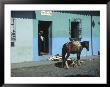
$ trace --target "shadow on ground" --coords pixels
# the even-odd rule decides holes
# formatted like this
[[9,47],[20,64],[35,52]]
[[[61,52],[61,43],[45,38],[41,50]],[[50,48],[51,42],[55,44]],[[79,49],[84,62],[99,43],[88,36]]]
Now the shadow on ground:
[[84,75],[78,74],[76,75],[68,75],[64,77],[97,77],[93,75]]
[[62,68],[62,62],[59,62],[55,63],[55,66],[61,68]]

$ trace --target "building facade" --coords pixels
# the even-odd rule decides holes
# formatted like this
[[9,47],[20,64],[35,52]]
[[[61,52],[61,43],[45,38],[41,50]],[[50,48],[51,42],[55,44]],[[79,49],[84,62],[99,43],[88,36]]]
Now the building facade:
[[[82,41],[89,41],[89,51],[87,51],[84,48],[81,54],[81,57],[85,56],[98,55],[99,55],[100,51],[100,12],[96,11],[54,11],[43,11],[37,10],[39,11],[12,11],[11,14],[11,63],[25,62],[28,61],[38,61],[47,60],[49,56],[59,54],[60,56],[62,52],[62,48],[63,44],[70,41],[69,38],[79,38],[81,42]],[[38,36],[40,31],[42,31],[44,32],[45,42],[45,53],[44,55],[40,55],[40,45],[38,44],[39,42],[39,36]],[[76,57],[76,54],[71,54],[70,57]]]

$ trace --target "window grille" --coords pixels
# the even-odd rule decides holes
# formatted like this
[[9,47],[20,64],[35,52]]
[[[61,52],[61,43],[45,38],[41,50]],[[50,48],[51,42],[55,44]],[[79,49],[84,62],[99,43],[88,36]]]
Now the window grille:
[[[76,19],[70,20],[69,21],[69,33],[72,39],[76,39],[81,40],[82,36],[82,23],[81,19],[77,18]],[[73,35],[72,34],[72,22],[75,23],[77,23],[77,27],[76,25],[77,30],[76,31],[75,30],[73,34],[77,34],[75,36]],[[74,29],[74,28],[73,27],[73,29]]]

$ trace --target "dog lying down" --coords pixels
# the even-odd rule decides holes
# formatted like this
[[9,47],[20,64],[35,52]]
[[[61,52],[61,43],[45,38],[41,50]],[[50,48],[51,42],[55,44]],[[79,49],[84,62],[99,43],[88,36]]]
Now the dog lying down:
[[[70,57],[68,60],[67,58],[67,62],[66,60],[65,64],[67,68],[71,67],[75,67],[79,66],[78,63],[78,61],[74,59],[73,61]],[[85,61],[80,61],[80,63],[83,63]]]
[[67,62],[66,60],[65,64],[67,68],[72,67],[76,67],[77,65],[77,60],[74,59],[73,61],[70,57],[68,60],[67,58]]
[[[69,66],[72,67],[76,67],[77,65],[77,60],[73,59],[75,60],[73,60],[70,58],[69,57],[65,63],[67,68],[69,68]],[[60,56],[57,54],[58,55],[54,55],[48,58],[48,60],[53,61],[62,61],[62,56]],[[80,63],[84,62],[85,61],[80,61]]]

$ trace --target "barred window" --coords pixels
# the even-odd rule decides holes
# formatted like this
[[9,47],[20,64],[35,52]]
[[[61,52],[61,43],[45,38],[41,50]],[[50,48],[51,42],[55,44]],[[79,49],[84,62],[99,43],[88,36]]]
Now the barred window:
[[82,26],[81,19],[75,19],[71,21],[70,22],[70,32],[69,30],[70,34],[70,35],[72,39],[76,39],[81,40],[82,36]]

